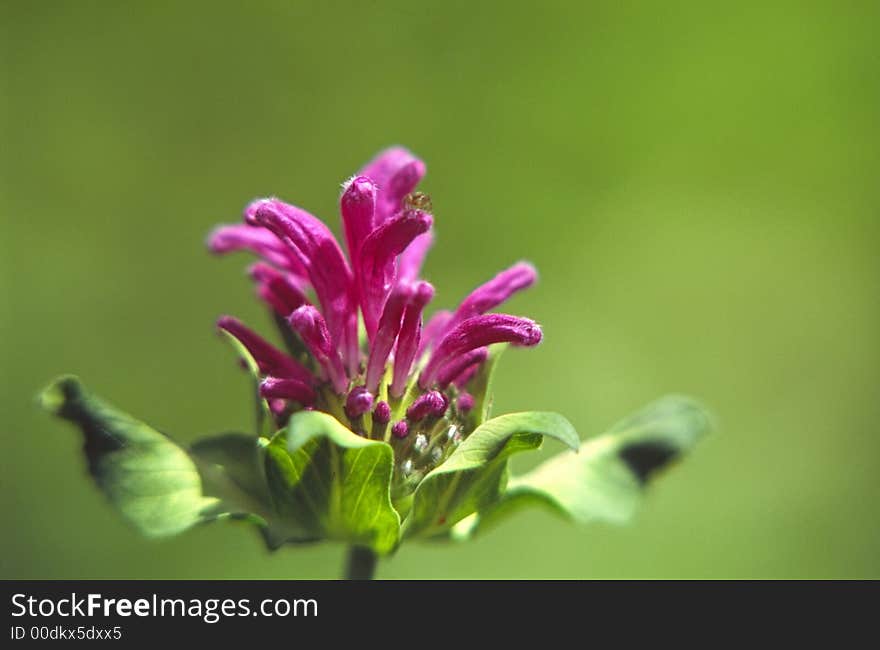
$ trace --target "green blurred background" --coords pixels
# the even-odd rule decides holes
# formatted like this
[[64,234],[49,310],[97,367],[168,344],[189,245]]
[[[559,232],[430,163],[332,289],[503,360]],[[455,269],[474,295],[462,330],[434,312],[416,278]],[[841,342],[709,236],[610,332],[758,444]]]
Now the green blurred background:
[[97,393],[186,442],[203,433],[248,426],[251,409],[246,382],[212,326],[222,312],[269,326],[243,273],[246,258],[215,260],[202,247],[214,223],[235,220],[248,199],[274,193],[325,217],[338,232],[338,184],[386,144],[403,143],[427,160],[439,239],[425,271],[444,307],[519,257],[531,259],[542,272],[541,284],[509,305],[545,325],[543,346],[506,354],[497,383],[496,412],[536,408],[565,412],[586,437],[665,392],[687,392],[713,407],[722,429],[656,486],[633,526],[576,529],[541,512],[523,514],[478,541],[458,547],[409,545],[379,570],[382,578],[679,578],[880,577],[880,429],[880,224],[880,57],[877,2],[708,3],[248,2],[33,2],[2,0],[0,285],[0,413],[2,417],[0,578],[325,578],[338,576],[343,548],[333,545],[265,552],[256,534],[242,526],[215,523],[166,542],[145,542],[123,524],[85,477],[77,433],[37,410],[33,395],[58,372],[75,371]]

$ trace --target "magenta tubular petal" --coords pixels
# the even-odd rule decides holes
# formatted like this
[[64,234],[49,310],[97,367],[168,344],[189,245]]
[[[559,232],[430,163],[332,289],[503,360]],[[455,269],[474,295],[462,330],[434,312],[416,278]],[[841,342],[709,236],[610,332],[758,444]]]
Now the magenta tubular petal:
[[397,439],[402,439],[408,436],[409,430],[409,426],[406,420],[401,420],[392,425],[392,433]]
[[[360,371],[360,343],[358,337],[358,314],[355,308],[344,328],[341,352],[345,366],[350,377],[356,376]],[[356,305],[357,301],[353,299],[353,303]]]
[[[374,216],[377,192],[377,187],[371,179],[363,176],[356,176],[346,183],[340,199],[340,207],[349,255],[353,270],[357,272],[357,262],[359,258],[359,252],[363,242],[373,229],[375,221]],[[355,308],[345,328],[345,335],[342,344],[343,355],[349,375],[353,376],[358,373],[359,356],[359,344],[357,338],[357,313]],[[354,303],[359,304],[358,294],[359,290],[356,280],[352,290]]]
[[223,316],[217,321],[217,326],[236,338],[248,351],[256,362],[261,373],[278,377],[294,379],[306,384],[310,384],[314,381],[314,377],[306,368],[271,344],[236,319],[230,316]]
[[406,149],[398,146],[387,149],[381,152],[362,169],[360,174],[373,180],[379,188],[375,217],[377,226],[401,209],[402,200],[405,195],[413,191],[424,176],[426,171],[425,164]]
[[349,418],[354,419],[358,418],[371,410],[374,399],[373,395],[367,390],[365,386],[355,386],[349,393],[346,400],[345,411]]
[[408,420],[415,422],[419,421],[429,416],[439,416],[443,414],[448,406],[448,402],[445,396],[438,391],[430,391],[419,396],[407,410],[406,415]]
[[445,393],[440,393],[442,400],[442,404],[436,404],[434,409],[431,411],[430,415],[437,417],[444,416],[450,404],[450,400]]
[[542,333],[539,325],[533,321],[525,318],[504,314],[489,314],[472,317],[462,322],[446,335],[433,352],[419,379],[419,384],[423,389],[435,383],[438,371],[455,356],[464,354],[476,348],[503,342],[521,346],[534,346],[541,341]]
[[458,355],[449,360],[437,373],[437,381],[441,388],[446,387],[472,366],[481,364],[488,358],[488,348],[480,347],[466,353]]
[[422,314],[425,307],[434,296],[434,287],[426,282],[420,282],[416,287],[412,299],[406,307],[401,325],[394,359],[393,376],[390,392],[394,397],[399,397],[403,394],[419,345],[422,326]]
[[376,210],[377,223],[381,223],[401,209],[404,197],[415,189],[425,174],[426,168],[422,160],[414,159],[398,168],[385,185],[380,187]]
[[311,354],[324,370],[337,394],[343,394],[348,387],[348,380],[338,352],[333,346],[325,320],[313,305],[301,305],[290,314],[288,321],[292,328],[296,331]]
[[391,411],[390,406],[386,401],[381,401],[376,404],[372,416],[374,422],[380,425],[385,425],[391,420]]
[[290,278],[270,265],[263,263],[256,263],[250,267],[249,274],[258,285],[258,294],[276,310],[281,316],[286,317],[298,307],[306,303],[307,299],[301,288],[296,285]]
[[371,178],[378,184],[385,185],[398,168],[415,158],[413,154],[406,148],[399,146],[392,146],[380,152],[372,159],[360,170],[359,175],[365,176]]
[[433,232],[429,231],[416,237],[411,243],[401,254],[398,261],[398,277],[404,281],[416,281],[420,274],[425,259],[429,250],[433,244],[434,237]]
[[463,414],[470,412],[474,408],[475,400],[471,394],[464,392],[458,396],[456,404],[457,410]]
[[267,401],[270,410],[274,415],[279,416],[283,414],[287,407],[287,401],[283,399],[277,398],[269,399]]
[[419,235],[428,231],[432,224],[432,216],[419,210],[406,210],[394,218],[387,221],[375,229],[364,242],[359,255],[357,278],[359,285],[359,296],[368,337],[372,343],[385,300],[395,276],[395,258]]
[[401,322],[404,310],[413,295],[413,287],[408,284],[398,284],[389,295],[385,305],[372,343],[366,371],[366,388],[372,392],[377,392],[384,371],[386,362],[391,352],[401,327]]
[[364,240],[374,228],[374,217],[377,195],[377,187],[371,179],[364,176],[356,176],[346,183],[345,188],[340,198],[340,210],[342,217],[349,257],[353,264],[358,258],[359,250]]
[[274,200],[273,198],[258,198],[248,204],[243,211],[242,216],[244,222],[249,225],[256,226],[261,225],[257,222],[256,213],[258,209],[263,203]]
[[435,348],[440,341],[448,323],[454,314],[447,310],[440,310],[433,315],[424,326],[422,330],[419,346],[416,358],[420,359],[426,350]]
[[267,377],[260,383],[260,395],[269,400],[278,399],[289,399],[300,403],[304,405],[311,404],[314,400],[316,396],[314,391],[311,386],[296,379],[288,378]]
[[269,264],[261,262],[256,262],[249,267],[248,272],[251,277],[254,281],[279,285],[279,292],[283,292],[286,298],[291,302],[295,302],[299,301],[300,305],[306,302],[305,289],[299,282],[300,278],[293,274],[276,268]]
[[274,233],[264,228],[243,224],[217,226],[207,237],[207,244],[210,251],[216,254],[225,254],[245,250],[255,254],[278,267],[287,269],[304,277],[305,270],[294,257],[290,255],[285,246]]
[[271,307],[277,314],[283,318],[287,317],[291,311],[287,302],[272,289],[269,285],[260,283],[256,286],[256,291],[258,298]]
[[329,229],[320,221],[305,211],[293,206],[274,199],[262,201],[255,209],[253,219],[273,232],[287,244],[294,255],[307,270],[309,278],[321,305],[333,345],[345,349],[342,342],[350,340],[352,333],[347,331],[353,327],[352,315],[356,309],[352,274],[342,252]]
[[445,331],[450,331],[460,323],[469,318],[483,314],[498,306],[507,300],[514,294],[533,285],[537,279],[537,273],[534,267],[526,262],[520,262],[499,273],[491,280],[482,285],[469,294],[462,302],[447,325]]
[[476,363],[467,367],[456,377],[451,381],[454,385],[460,388],[464,388],[468,383],[476,374],[480,368],[481,363]]

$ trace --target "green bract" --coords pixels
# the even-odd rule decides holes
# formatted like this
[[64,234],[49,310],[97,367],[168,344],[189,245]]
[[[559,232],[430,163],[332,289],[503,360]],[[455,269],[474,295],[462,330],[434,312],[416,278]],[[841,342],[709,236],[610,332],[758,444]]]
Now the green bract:
[[[559,414],[540,412],[514,413],[488,419],[489,386],[494,359],[473,382],[478,407],[472,413],[469,432],[443,461],[406,489],[394,488],[398,468],[392,443],[358,436],[329,413],[303,410],[292,415],[285,427],[267,437],[262,404],[255,433],[226,433],[201,439],[187,449],[156,430],[90,395],[74,376],[57,378],[41,395],[42,406],[81,428],[89,471],[114,508],[141,533],[151,537],[168,537],[201,523],[225,517],[245,520],[258,528],[271,549],[283,544],[334,540],[370,549],[381,556],[393,552],[404,539],[467,539],[482,532],[511,512],[528,505],[539,505],[581,524],[593,521],[623,522],[631,516],[649,481],[664,467],[687,452],[711,427],[707,413],[691,399],[673,396],[661,399],[597,437],[581,442],[571,424]],[[570,447],[523,476],[509,476],[508,459],[516,453],[538,449],[546,436]]]
[[277,514],[301,528],[304,539],[333,539],[371,548],[381,555],[396,548],[400,534],[400,518],[391,501],[390,490],[393,468],[393,452],[391,446],[382,441],[365,439],[351,432],[330,415],[314,411],[302,411],[292,416],[288,425],[265,444],[265,463],[267,480]]

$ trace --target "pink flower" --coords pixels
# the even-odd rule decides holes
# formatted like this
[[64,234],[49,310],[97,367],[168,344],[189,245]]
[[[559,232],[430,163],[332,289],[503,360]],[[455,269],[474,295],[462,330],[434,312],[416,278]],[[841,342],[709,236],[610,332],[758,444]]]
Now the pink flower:
[[[475,402],[467,387],[486,360],[489,346],[497,342],[531,347],[542,340],[541,328],[530,319],[490,312],[515,293],[532,285],[538,276],[532,266],[522,261],[475,289],[455,311],[437,311],[425,324],[424,315],[435,294],[432,284],[419,279],[422,263],[433,241],[433,217],[428,196],[413,192],[425,173],[425,164],[405,148],[394,147],[380,153],[344,185],[339,204],[347,256],[325,224],[301,208],[274,198],[255,200],[244,209],[243,223],[218,227],[209,238],[209,247],[215,254],[246,250],[262,258],[249,269],[259,296],[277,316],[290,351],[283,352],[232,317],[222,317],[217,325],[239,340],[255,360],[262,378],[260,390],[280,422],[294,410],[309,407],[350,418],[349,426],[361,435],[423,441],[432,435],[430,429],[469,413]],[[358,337],[359,322],[363,322],[363,337]]]

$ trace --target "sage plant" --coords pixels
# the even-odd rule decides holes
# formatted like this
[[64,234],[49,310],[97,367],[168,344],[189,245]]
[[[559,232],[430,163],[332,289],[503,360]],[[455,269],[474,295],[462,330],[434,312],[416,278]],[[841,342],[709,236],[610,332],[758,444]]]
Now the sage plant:
[[[114,507],[140,532],[152,538],[177,534],[197,524],[225,518],[243,519],[258,528],[268,548],[333,540],[349,545],[348,578],[372,578],[377,557],[392,555],[404,541],[426,539],[464,542],[520,508],[539,504],[576,523],[627,520],[654,472],[681,456],[708,430],[709,418],[693,400],[677,396],[664,397],[596,437],[581,442],[573,426],[560,414],[532,411],[490,417],[492,372],[505,347],[535,347],[543,338],[541,326],[527,318],[495,311],[510,297],[537,282],[534,266],[520,261],[475,289],[453,310],[438,310],[426,318],[434,296],[434,286],[420,278],[421,265],[432,243],[434,218],[430,198],[415,190],[425,173],[425,164],[405,148],[384,150],[343,186],[339,202],[347,256],[325,224],[301,208],[272,197],[247,205],[240,223],[218,227],[207,240],[210,250],[218,254],[247,250],[258,258],[248,272],[278,331],[277,345],[232,316],[221,316],[216,325],[252,377],[256,414],[253,431],[208,436],[187,447],[89,394],[74,376],[57,378],[42,394],[43,406],[82,429],[89,472]],[[569,448],[524,475],[511,476],[507,464],[512,455],[539,448],[547,437]]]

